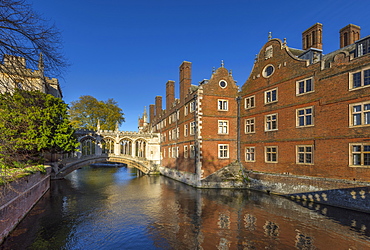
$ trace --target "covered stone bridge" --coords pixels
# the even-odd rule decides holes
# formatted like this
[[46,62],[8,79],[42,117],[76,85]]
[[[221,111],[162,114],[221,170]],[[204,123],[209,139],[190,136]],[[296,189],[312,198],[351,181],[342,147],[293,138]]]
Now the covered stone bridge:
[[86,165],[103,162],[112,162],[123,163],[136,168],[145,174],[153,174],[158,172],[158,167],[160,163],[160,147],[159,134],[155,133],[133,132],[127,132],[107,130],[91,131],[93,130],[78,130],[76,133],[78,140],[80,144],[79,149],[72,157],[67,157],[51,164],[53,168],[53,174],[54,178],[62,178],[74,170]]

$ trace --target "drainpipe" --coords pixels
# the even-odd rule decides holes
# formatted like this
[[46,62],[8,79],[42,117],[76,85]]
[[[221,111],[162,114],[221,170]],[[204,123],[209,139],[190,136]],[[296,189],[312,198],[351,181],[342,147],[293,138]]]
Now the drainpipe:
[[237,160],[240,165],[241,163],[240,153],[241,151],[240,146],[241,144],[240,139],[241,141],[240,134],[240,127],[241,129],[240,122],[240,101],[241,99],[239,95],[236,99],[237,103]]

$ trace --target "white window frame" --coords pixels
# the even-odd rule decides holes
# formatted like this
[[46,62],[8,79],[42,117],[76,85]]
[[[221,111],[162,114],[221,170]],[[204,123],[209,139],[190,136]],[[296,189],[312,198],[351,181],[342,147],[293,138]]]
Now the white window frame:
[[188,106],[189,105],[185,105],[184,108],[184,115],[187,116],[188,114],[188,109],[189,111]]
[[[314,146],[312,145],[296,145],[296,162],[297,164],[312,165],[314,164]],[[308,159],[310,159],[310,163],[309,161]],[[310,150],[307,149],[310,148]]]
[[177,154],[176,148],[177,147],[172,147],[172,158],[176,158],[176,152]]
[[245,161],[248,162],[255,162],[256,158],[254,157],[256,156],[255,153],[255,147],[253,146],[248,146],[246,147],[245,148]]
[[[300,128],[303,127],[309,127],[314,126],[314,106],[310,106],[308,107],[307,107],[296,109],[296,127]],[[311,117],[311,124],[307,124],[307,118],[310,117]],[[303,120],[304,124],[302,126],[300,123],[300,119],[303,118]],[[311,113],[307,113],[308,110],[311,110]],[[303,114],[300,114],[300,111],[303,111]]]
[[189,127],[190,125],[190,135],[194,135],[195,133],[196,128],[195,130],[196,125],[194,120],[192,123],[191,121]]
[[190,158],[194,159],[195,157],[195,146],[194,145],[190,145]]
[[184,124],[184,137],[187,137],[188,135],[188,131],[189,133],[188,128],[188,124]]
[[[370,71],[370,67],[366,67],[366,68],[352,72],[349,73],[349,89],[350,91],[370,87]],[[354,82],[354,75],[360,73],[360,86],[355,87],[353,86]],[[365,70],[368,75],[366,76],[366,80],[369,81],[369,82],[367,85],[363,85],[365,84]]]
[[189,154],[188,149],[188,145],[184,145],[184,158],[188,158],[188,152]]
[[217,101],[218,107],[218,111],[228,111],[228,100],[224,99],[218,99],[218,103]]
[[[314,79],[313,77],[310,77],[296,81],[296,95],[299,96],[314,92],[315,88],[314,87]],[[307,86],[309,81],[311,82],[311,90],[307,90]],[[303,90],[304,91],[300,92],[300,84],[303,83]]]
[[229,157],[229,144],[218,144],[218,158],[221,159],[228,159]]
[[[278,100],[278,88],[273,88],[275,89],[271,89],[264,92],[264,100],[265,104],[267,104],[276,103]],[[273,98],[273,92],[275,92],[275,98],[273,101],[272,96]]]
[[[369,161],[370,155],[370,143],[364,143],[358,142],[360,143],[350,143],[349,146],[349,166],[352,167],[365,167],[370,168],[370,159]],[[354,155],[358,155],[356,156],[359,157],[359,164],[355,164],[354,161]],[[365,157],[368,158],[368,164],[365,165]],[[357,149],[353,148],[356,147],[357,147]],[[364,148],[366,147],[367,149]]]
[[[276,113],[273,114],[265,115],[265,130],[266,132],[271,131],[277,131],[278,129],[278,114]],[[275,123],[275,128],[273,128],[273,126]],[[276,117],[275,118],[275,119],[272,118]]]
[[255,95],[247,97],[243,100],[245,100],[244,103],[245,110],[246,109],[250,109],[255,108]]
[[[363,127],[370,126],[370,102],[362,102],[360,103],[349,104],[349,127]],[[359,107],[360,105],[361,110],[357,111],[356,112],[355,107]],[[368,108],[368,110],[365,110],[365,108]],[[360,125],[359,123],[360,121]]]
[[226,120],[218,120],[218,134],[228,134],[229,132],[229,122]]
[[[278,147],[276,146],[265,146],[265,162],[268,163],[277,163],[278,161]],[[273,160],[273,156],[275,153],[275,160]]]
[[190,104],[190,113],[194,112],[196,109],[196,103],[197,102],[194,101],[190,102],[189,106]]
[[255,133],[256,126],[255,125],[255,117],[251,118],[245,119],[245,134]]

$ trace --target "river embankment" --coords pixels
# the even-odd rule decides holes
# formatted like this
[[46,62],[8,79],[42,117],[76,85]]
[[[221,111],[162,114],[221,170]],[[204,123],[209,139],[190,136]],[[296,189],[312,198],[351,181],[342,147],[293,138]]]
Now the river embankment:
[[4,239],[17,225],[45,193],[50,187],[50,178],[51,168],[47,166],[45,174],[40,172],[20,178],[5,185],[0,186],[0,244]]

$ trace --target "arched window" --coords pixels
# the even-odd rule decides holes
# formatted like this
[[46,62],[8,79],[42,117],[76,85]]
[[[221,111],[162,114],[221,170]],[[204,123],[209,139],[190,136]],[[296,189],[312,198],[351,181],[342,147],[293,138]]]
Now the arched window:
[[96,143],[95,139],[91,138],[88,138],[81,141],[81,152],[83,156],[90,155],[95,155],[95,147]]
[[132,141],[128,139],[124,139],[120,141],[120,154],[127,155],[132,155]]
[[140,139],[138,140],[137,140],[135,145],[136,147],[136,154],[134,154],[138,157],[146,157],[146,141],[145,141],[141,139]]
[[102,152],[105,153],[114,153],[114,141],[110,138],[106,138],[101,141],[102,145]]

